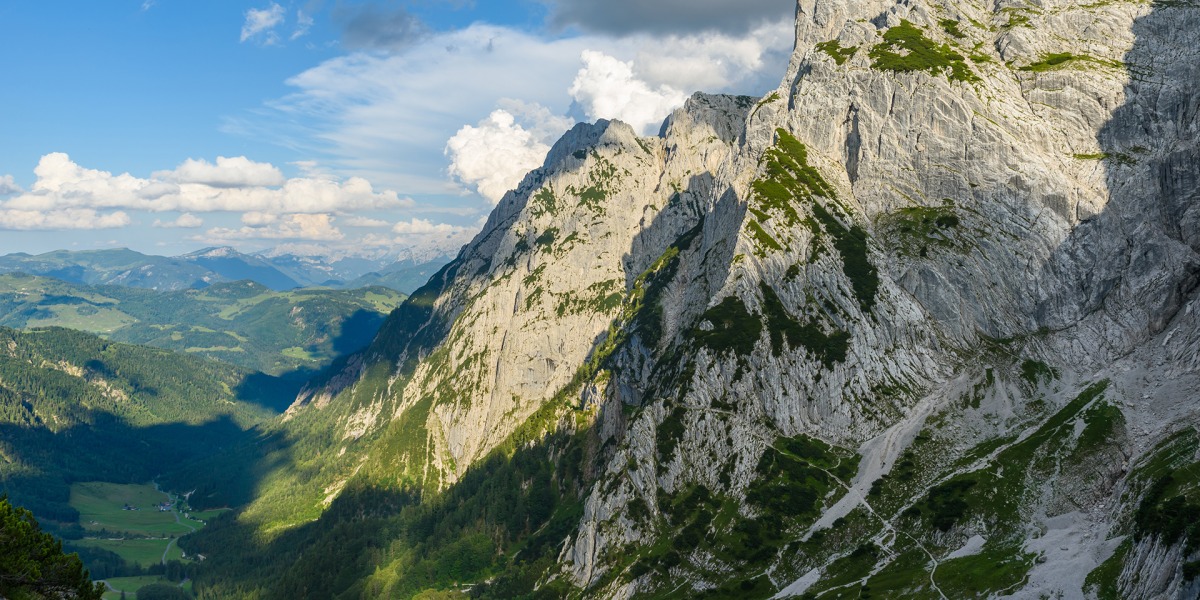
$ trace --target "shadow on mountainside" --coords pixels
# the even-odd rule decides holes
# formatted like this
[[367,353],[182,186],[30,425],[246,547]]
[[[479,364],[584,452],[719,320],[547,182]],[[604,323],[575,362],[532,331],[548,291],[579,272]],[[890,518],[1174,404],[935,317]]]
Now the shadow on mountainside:
[[1156,2],[1149,14],[1134,21],[1135,43],[1123,60],[1131,78],[1125,87],[1125,103],[1116,109],[1097,135],[1110,199],[1101,213],[1080,223],[1054,253],[1041,274],[1050,289],[1038,309],[1039,324],[1054,329],[1064,329],[1098,314],[1097,329],[1109,331],[1108,339],[1124,345],[1108,349],[1110,361],[1164,330],[1196,294],[1200,281],[1200,149],[1197,144],[1200,133],[1200,49],[1195,44],[1195,31],[1200,30],[1200,4],[1185,2]]

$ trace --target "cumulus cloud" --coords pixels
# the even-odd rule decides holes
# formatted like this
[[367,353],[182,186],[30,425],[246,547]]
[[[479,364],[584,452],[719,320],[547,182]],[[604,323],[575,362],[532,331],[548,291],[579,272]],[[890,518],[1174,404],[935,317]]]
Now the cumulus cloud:
[[241,219],[242,223],[251,227],[262,227],[274,223],[279,220],[279,215],[275,214],[256,211],[253,211],[242,214]]
[[585,30],[621,35],[639,32],[666,33],[693,33],[705,31],[718,31],[734,34],[743,34],[764,22],[794,22],[795,0],[677,0],[609,0],[603,3],[592,0],[542,0],[550,9],[551,22],[559,26],[575,25]]
[[661,38],[658,44],[642,46],[633,60],[640,78],[688,92],[733,90],[745,93],[774,87],[790,57],[795,34],[793,21],[768,22],[754,29],[747,35],[736,36],[715,32],[687,35],[671,35]]
[[[159,173],[149,179],[137,178],[127,173],[118,175],[82,167],[61,152],[44,155],[35,169],[36,181],[30,190],[0,204],[0,208],[23,210],[57,210],[69,208],[126,209],[150,211],[211,212],[316,213],[410,207],[414,203],[409,199],[402,199],[393,191],[377,191],[365,179],[353,177],[344,181],[303,177],[284,180],[272,166],[243,159],[225,159],[237,168],[221,170],[221,159],[214,166],[203,161],[189,161],[174,171]],[[269,182],[280,183],[274,187],[263,185]],[[240,179],[241,187],[230,187]],[[209,182],[192,182],[197,179]]]
[[14,177],[11,175],[0,176],[0,197],[7,196],[20,193],[24,191],[15,181]]
[[451,159],[450,174],[462,183],[471,187],[494,204],[498,203],[508,191],[516,186],[526,173],[542,164],[550,148],[516,122],[515,116],[505,110],[497,110],[476,126],[464,126],[447,143],[445,154]]
[[584,66],[578,73],[569,90],[570,95],[583,109],[590,118],[618,119],[632,126],[636,130],[646,132],[657,127],[672,110],[682,105],[687,100],[687,94],[674,88],[664,85],[653,87],[634,75],[632,64],[594,50],[587,50],[582,53]]
[[[461,191],[459,183],[448,176],[452,156],[437,152],[466,125],[475,127],[497,108],[508,111],[526,131],[541,139],[534,122],[504,100],[516,98],[545,108],[550,115],[567,115],[572,108],[572,95],[567,93],[585,65],[579,57],[587,49],[627,64],[632,72],[616,78],[617,85],[599,86],[598,72],[587,72],[576,92],[589,103],[571,114],[591,119],[603,114],[635,121],[623,111],[602,111],[600,106],[621,106],[619,99],[607,99],[602,93],[624,94],[630,89],[648,90],[652,97],[694,92],[762,94],[776,86],[789,58],[795,29],[790,19],[737,33],[712,31],[658,35],[635,33],[620,36],[593,34],[547,37],[501,26],[477,24],[459,30],[428,33],[391,52],[356,52],[330,59],[286,81],[295,92],[269,102],[264,110],[225,120],[224,131],[302,150],[338,173],[364,177],[376,184],[412,194],[453,194]],[[668,115],[672,102],[663,102],[656,114],[640,117],[652,129]]]
[[132,220],[123,212],[101,213],[92,209],[69,209],[44,211],[30,210],[0,209],[0,229],[11,230],[85,230],[120,228],[129,225]]
[[277,26],[284,21],[285,9],[277,3],[272,2],[268,8],[262,9],[248,9],[245,13],[245,20],[241,32],[240,42],[244,42],[260,36],[264,43],[270,45],[278,42],[278,37],[273,30]]
[[336,218],[328,214],[292,214],[283,216],[271,224],[262,226],[247,226],[236,229],[228,228],[211,228],[202,236],[197,236],[197,241],[214,242],[224,242],[244,240],[287,240],[332,241],[342,240],[345,236],[333,223]]
[[434,223],[426,219],[414,218],[409,221],[402,221],[395,224],[392,230],[395,233],[405,235],[451,235],[461,233],[468,230],[468,228],[442,223]]
[[243,156],[230,158],[218,157],[215,164],[202,159],[188,159],[173,171],[162,171],[154,173],[154,178],[181,183],[192,183],[203,184],[215,187],[276,186],[284,183],[285,179],[281,171],[269,163],[258,163]]
[[195,229],[203,226],[204,222],[201,218],[195,216],[189,213],[184,213],[174,220],[170,221],[155,220],[153,226],[159,228],[172,228]]
[[439,151],[466,124],[475,124],[501,106],[500,99],[519,98],[548,108],[552,114],[565,115],[570,101],[565,91],[580,65],[578,56],[590,43],[580,38],[545,40],[521,31],[477,23],[463,30],[429,34],[401,52],[359,52],[331,59],[288,80],[297,92],[269,103],[267,114],[255,113],[252,118],[227,120],[225,130],[294,148],[298,146],[340,173],[361,176],[384,186],[414,194],[455,194],[460,189],[444,176],[449,162]]

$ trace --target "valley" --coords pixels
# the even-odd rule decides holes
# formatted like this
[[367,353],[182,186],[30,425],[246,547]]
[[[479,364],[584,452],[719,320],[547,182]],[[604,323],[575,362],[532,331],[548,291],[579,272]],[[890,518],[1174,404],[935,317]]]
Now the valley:
[[[118,484],[91,482],[72,484],[70,505],[78,511],[83,538],[68,541],[67,549],[89,555],[89,548],[116,555],[125,563],[123,567],[102,578],[93,573],[94,578],[103,580],[109,590],[105,598],[117,598],[122,591],[130,598],[142,586],[157,583],[166,583],[191,589],[185,573],[188,565],[202,559],[198,557],[186,557],[176,544],[178,538],[201,529],[207,520],[221,514],[221,510],[193,513],[188,509],[185,498],[160,491],[152,484]],[[146,572],[153,568],[160,572],[148,575],[131,575],[127,573],[138,571]]]

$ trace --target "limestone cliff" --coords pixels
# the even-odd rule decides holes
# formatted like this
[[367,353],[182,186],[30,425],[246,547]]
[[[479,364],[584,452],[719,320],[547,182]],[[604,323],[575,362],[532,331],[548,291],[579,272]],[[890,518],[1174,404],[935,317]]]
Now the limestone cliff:
[[585,485],[559,553],[535,587],[583,597],[1079,597],[1192,598],[1200,589],[1200,531],[1186,515],[1200,516],[1199,413],[1200,159],[1200,5],[1184,2],[800,0],[795,53],[779,88],[761,99],[697,95],[667,121],[660,136],[645,139],[617,121],[576,126],[501,204],[476,239],[389,321],[373,347],[309,389],[289,413],[296,431],[319,432],[339,453],[296,477],[327,505],[355,477],[447,491],[492,453],[535,447],[542,434],[558,430],[577,434],[578,456],[551,446],[547,457],[571,456]]

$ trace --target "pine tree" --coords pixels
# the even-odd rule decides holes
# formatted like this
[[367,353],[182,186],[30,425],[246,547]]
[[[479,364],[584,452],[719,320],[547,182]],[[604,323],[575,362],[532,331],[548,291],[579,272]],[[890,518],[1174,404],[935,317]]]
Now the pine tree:
[[0,597],[13,598],[76,598],[84,600],[101,600],[104,584],[92,584],[77,554],[64,554],[61,542],[41,530],[32,513],[25,509],[12,505],[6,497],[0,497]]

